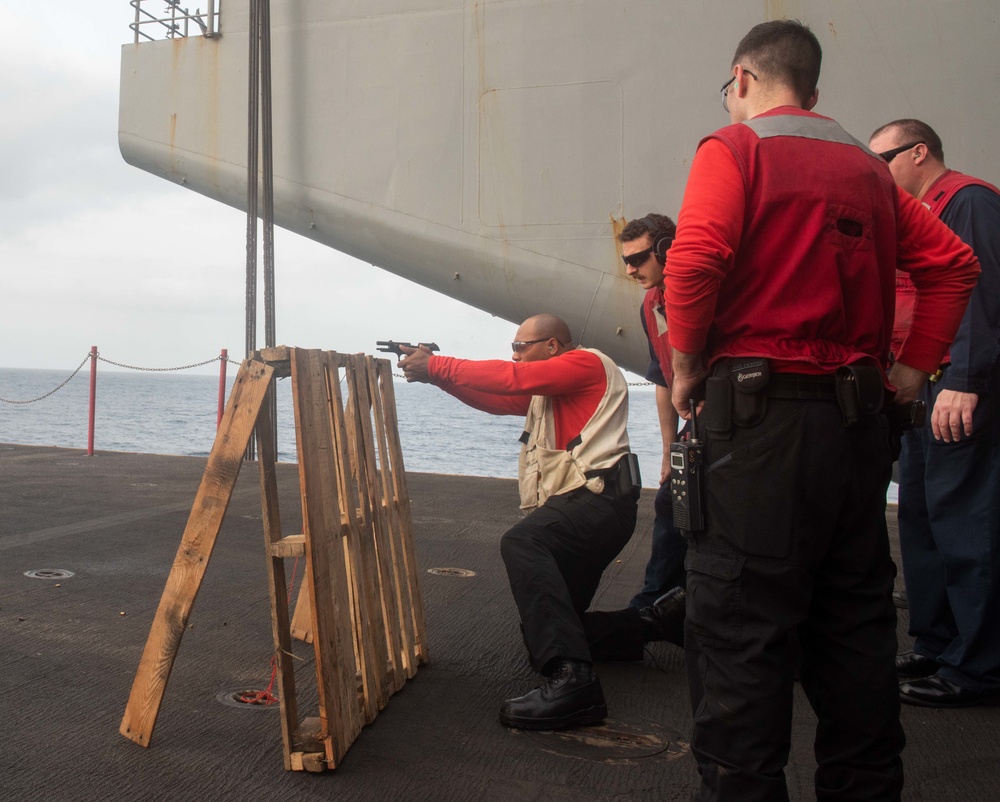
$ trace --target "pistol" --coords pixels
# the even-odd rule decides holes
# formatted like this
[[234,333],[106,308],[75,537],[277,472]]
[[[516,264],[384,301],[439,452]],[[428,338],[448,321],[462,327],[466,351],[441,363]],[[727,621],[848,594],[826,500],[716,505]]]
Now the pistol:
[[404,347],[413,349],[422,347],[432,352],[436,352],[440,350],[436,343],[419,343],[415,345],[408,342],[400,342],[390,340],[386,341],[377,341],[378,351],[386,353],[395,353],[398,359],[402,359],[405,355],[402,349]]

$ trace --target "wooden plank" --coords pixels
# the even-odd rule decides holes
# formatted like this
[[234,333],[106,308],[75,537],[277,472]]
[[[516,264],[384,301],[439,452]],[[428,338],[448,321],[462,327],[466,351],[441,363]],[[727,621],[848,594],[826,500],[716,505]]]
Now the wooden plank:
[[250,437],[271,381],[274,369],[248,359],[241,366],[219,427],[213,447],[144,649],[119,731],[126,737],[143,746],[150,744],[170,672],[236,483]]
[[346,569],[341,541],[340,506],[337,490],[335,456],[333,452],[325,362],[322,351],[295,349],[291,352],[293,402],[295,413],[307,563],[307,581],[311,588],[311,627],[316,663],[319,712],[323,727],[327,768],[335,768],[359,733],[362,725],[354,690],[355,665]]
[[292,770],[301,771],[306,771],[312,773],[323,773],[328,767],[325,753],[321,752],[312,753],[300,752],[294,752],[289,756]]
[[296,538],[300,555],[304,553],[304,534],[282,539],[276,471],[275,422],[271,418],[274,407],[274,381],[272,380],[255,428],[258,447],[258,459],[263,523],[266,549],[276,679],[280,708],[280,718],[285,770],[291,770],[292,742],[298,716],[289,616],[289,593],[285,573],[283,554],[274,554],[278,546]]
[[381,523],[381,500],[375,469],[375,449],[372,439],[372,401],[369,393],[366,357],[362,354],[351,355],[349,372],[351,395],[354,400],[354,437],[358,459],[358,502],[362,519],[358,540],[358,559],[355,564],[358,578],[360,612],[358,638],[366,656],[365,669],[365,709],[370,722],[384,708],[392,691],[384,668],[390,655],[385,633],[385,622],[380,589],[384,573],[379,566],[389,555],[380,558],[376,551]]
[[[350,526],[356,517],[351,515],[351,511],[356,510],[358,502],[355,473],[347,435],[347,424],[339,370],[346,367],[339,355],[334,352],[326,352],[329,388],[331,425],[337,459],[337,477],[341,503],[341,518],[343,526]],[[345,369],[345,381],[347,377]]]
[[286,346],[276,346],[262,349],[254,353],[254,358],[258,361],[266,363],[274,369],[276,378],[286,378],[290,376],[290,364],[289,357],[291,349]]
[[319,717],[305,717],[295,731],[293,741],[295,751],[310,752],[323,751],[323,725]]
[[379,387],[381,430],[382,482],[393,560],[392,564],[396,596],[395,600],[399,616],[405,675],[401,671],[397,681],[400,685],[415,674],[421,642],[420,630],[417,625],[414,608],[422,609],[422,600],[418,578],[409,574],[406,542],[413,539],[408,517],[408,507],[404,510],[398,501],[397,480],[398,473],[406,502],[409,498],[405,490],[405,472],[397,461],[401,461],[401,450],[399,446],[391,365],[387,360],[372,360]]
[[[394,391],[391,373],[391,366],[388,360],[379,359],[380,384],[385,405],[384,411],[394,492],[394,501],[399,511],[400,529],[405,572],[410,590],[410,601],[415,633],[415,653],[419,662],[424,663],[429,659],[424,611],[419,579],[419,569],[416,557],[412,525],[412,515],[401,446],[398,436],[398,424]],[[417,669],[412,665],[408,674],[411,678]]]
[[400,572],[402,557],[397,535],[400,528],[396,506],[390,502],[393,490],[390,483],[392,472],[387,445],[384,402],[378,380],[378,364],[374,358],[366,358],[366,373],[372,399],[378,452],[380,459],[380,470],[373,480],[378,482],[379,500],[377,515],[376,542],[379,555],[380,581],[380,599],[385,621],[385,636],[388,646],[391,669],[386,678],[393,692],[398,691],[405,682],[411,666],[415,661],[413,654],[414,635],[410,610],[409,590],[405,575]]
[[271,542],[269,546],[270,556],[277,558],[290,558],[303,557],[305,554],[305,534],[298,534],[283,537],[278,540]]
[[[345,563],[348,567],[353,638],[356,665],[365,673],[365,655],[359,640],[360,626],[360,611],[358,603],[356,577],[357,571],[354,561],[357,550],[359,519],[360,515],[356,511],[358,500],[358,492],[348,433],[348,422],[341,388],[340,369],[344,369],[344,381],[350,381],[349,362],[335,352],[326,352],[328,387],[330,402],[330,424],[333,432],[334,446],[337,459],[337,472]],[[365,719],[370,721],[367,710]]]
[[312,614],[311,601],[311,590],[308,582],[302,582],[291,624],[291,631],[292,637],[306,643],[313,643],[313,637],[311,627]]
[[347,356],[344,376],[349,394],[345,418],[346,441],[356,477],[357,506],[360,516],[355,518],[347,531],[347,543],[353,582],[355,640],[364,691],[362,698],[366,721],[370,723],[384,704],[383,671],[385,649],[383,643],[380,657],[372,640],[372,613],[375,599],[372,583],[377,569],[371,535],[371,520],[369,490],[365,477],[363,460],[365,453],[362,417],[368,409],[364,375],[359,372],[358,357]]

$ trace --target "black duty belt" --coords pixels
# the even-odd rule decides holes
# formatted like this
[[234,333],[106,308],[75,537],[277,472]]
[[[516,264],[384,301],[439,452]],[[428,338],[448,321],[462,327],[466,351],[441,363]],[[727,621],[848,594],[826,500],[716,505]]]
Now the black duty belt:
[[766,390],[768,396],[776,399],[837,401],[834,374],[816,375],[785,373],[772,373],[769,378]]
[[607,468],[599,469],[592,469],[584,472],[585,478],[589,480],[594,478],[601,477],[607,480],[614,479],[618,474],[621,460],[620,460],[613,465]]

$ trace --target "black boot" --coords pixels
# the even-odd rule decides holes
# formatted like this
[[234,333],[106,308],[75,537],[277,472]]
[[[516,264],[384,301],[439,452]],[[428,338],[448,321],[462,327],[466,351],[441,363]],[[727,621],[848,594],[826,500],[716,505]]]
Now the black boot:
[[523,696],[504,701],[500,709],[500,721],[505,726],[526,729],[544,729],[557,730],[598,724],[607,716],[607,708],[600,682],[591,663],[569,659],[561,661],[555,672],[546,683]]
[[680,587],[676,587],[657,599],[651,606],[642,609],[639,613],[642,623],[643,642],[662,641],[668,641],[682,647],[684,640],[684,625],[686,605],[686,595],[684,589]]

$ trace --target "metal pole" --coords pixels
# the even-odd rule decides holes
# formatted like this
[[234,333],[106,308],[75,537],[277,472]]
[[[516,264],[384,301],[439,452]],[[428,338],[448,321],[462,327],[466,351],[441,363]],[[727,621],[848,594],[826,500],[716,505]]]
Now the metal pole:
[[215,15],[216,13],[215,8],[216,4],[215,0],[209,0],[207,7],[207,29],[205,35],[208,38],[213,38],[216,34]]
[[269,0],[259,0],[260,6],[259,23],[260,27],[261,141],[263,164],[263,273],[265,316],[265,345],[270,348],[276,346],[275,321],[274,261],[273,186],[271,75]]
[[[256,349],[256,324],[257,312],[256,301],[257,279],[257,224],[259,101],[259,33],[260,29],[259,10],[259,0],[250,0],[248,76],[248,143],[247,168],[246,314],[246,357],[250,356]],[[252,435],[246,451],[246,459],[253,460],[256,454],[256,443]]]
[[96,399],[97,361],[98,352],[97,345],[91,347],[90,357],[91,363],[90,373],[89,406],[88,443],[87,456],[93,456],[94,452],[95,419]]
[[256,348],[257,239],[258,161],[258,137],[259,61],[259,31],[258,0],[250,0],[250,10],[248,82],[248,140],[247,163],[247,230],[246,253],[246,351],[245,356],[249,357]]
[[[265,333],[265,345],[272,348],[276,344],[274,255],[274,222],[272,120],[271,65],[269,0],[259,0],[260,6],[261,111],[263,174],[263,265]],[[273,449],[277,454],[277,426],[276,393],[270,393],[268,413],[272,421]]]
[[220,372],[218,396],[217,421],[217,430],[221,422],[223,416],[226,398],[226,378],[228,357],[228,353],[227,349],[223,348],[220,355]]

